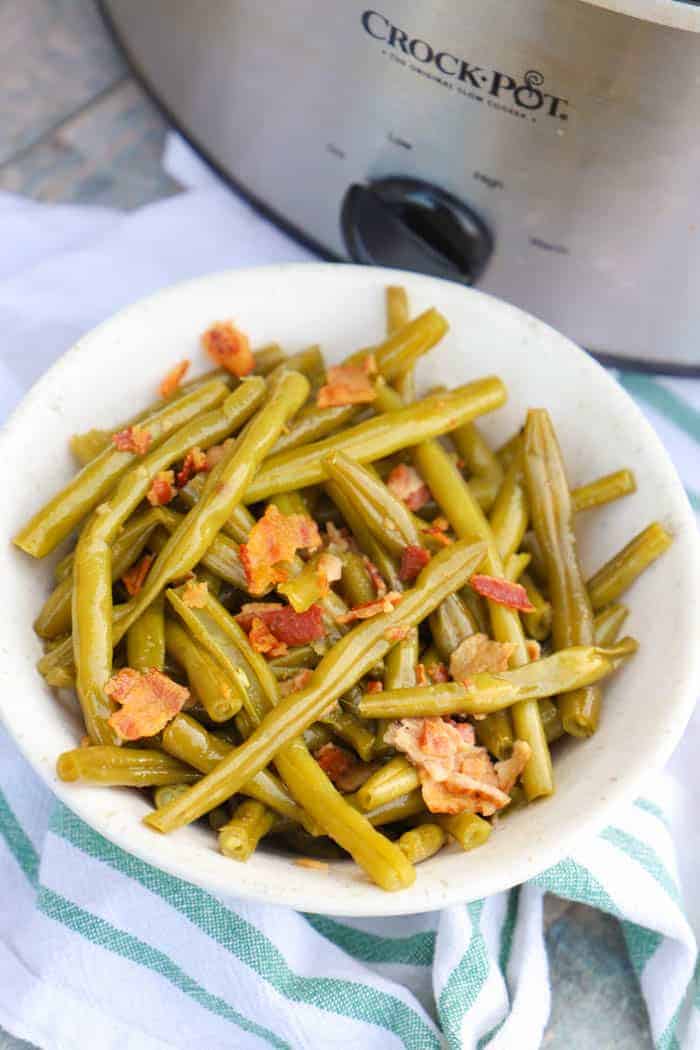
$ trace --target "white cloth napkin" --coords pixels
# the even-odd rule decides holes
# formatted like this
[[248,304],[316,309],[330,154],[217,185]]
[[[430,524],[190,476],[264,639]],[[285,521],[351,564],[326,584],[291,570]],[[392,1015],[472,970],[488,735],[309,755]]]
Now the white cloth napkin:
[[[297,1050],[475,1048],[533,1050],[540,1045],[549,1010],[548,967],[541,925],[544,891],[597,906],[619,918],[649,1011],[655,1045],[662,1050],[700,1048],[700,988],[694,930],[700,930],[700,835],[698,828],[700,721],[696,716],[665,775],[597,837],[582,844],[573,856],[519,889],[438,913],[384,920],[342,920],[214,897],[149,867],[104,840],[52,798],[0,728],[0,1021],[11,1032],[50,1050],[140,1050],[287,1047]],[[173,281],[221,268],[310,258],[309,253],[259,217],[219,182],[178,139],[170,140],[166,163],[189,191],[125,216],[105,209],[41,205],[0,194],[0,419],[39,374],[84,331],[128,302]],[[697,507],[700,383],[628,375],[622,380],[657,426]]]

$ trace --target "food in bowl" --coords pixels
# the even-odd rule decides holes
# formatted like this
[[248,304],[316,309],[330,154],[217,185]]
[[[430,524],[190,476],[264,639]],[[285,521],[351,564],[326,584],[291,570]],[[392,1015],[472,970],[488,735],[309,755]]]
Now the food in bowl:
[[468,850],[487,840],[496,817],[554,791],[550,746],[563,736],[587,737],[597,729],[603,679],[634,654],[636,643],[617,637],[627,612],[617,598],[672,541],[662,526],[653,523],[586,582],[578,563],[572,518],[635,490],[634,477],[624,469],[569,492],[558,443],[546,410],[529,410],[523,428],[494,453],[473,421],[505,402],[505,387],[495,376],[415,398],[412,365],[447,332],[447,320],[434,308],[411,320],[402,289],[387,292],[387,337],[327,370],[316,346],[286,359],[276,345],[253,353],[245,336],[228,322],[213,324],[202,340],[219,369],[184,385],[185,362],[178,362],[162,381],[160,402],[124,424],[74,437],[71,448],[84,467],[14,538],[20,549],[42,558],[78,528],[76,548],[57,565],[58,581],[34,623],[47,648],[39,667],[49,685],[75,689],[87,732],[82,744],[57,759],[61,779],[146,788],[156,805],[145,822],[163,834],[206,816],[225,855],[245,861],[264,837],[285,843],[308,866],[350,854],[378,885],[390,891],[411,885],[414,864],[434,854],[450,837]]

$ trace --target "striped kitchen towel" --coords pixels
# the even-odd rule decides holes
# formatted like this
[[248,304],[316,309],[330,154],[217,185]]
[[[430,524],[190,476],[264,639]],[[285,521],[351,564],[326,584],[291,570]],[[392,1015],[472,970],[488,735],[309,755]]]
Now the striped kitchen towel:
[[[548,965],[543,936],[542,907],[545,892],[600,908],[618,919],[646,1001],[655,1045],[663,1050],[700,1048],[700,979],[694,930],[700,930],[700,834],[697,818],[700,719],[694,719],[664,776],[650,782],[646,796],[617,814],[612,825],[531,883],[497,896],[425,915],[378,920],[338,919],[215,897],[124,854],[71,814],[37,779],[0,728],[0,1026],[48,1050],[144,1050],[284,1047],[299,1050],[476,1048],[534,1050],[541,1042],[549,1010]],[[308,254],[214,182],[126,216],[84,208],[51,208],[0,194],[4,233],[0,251],[0,413],[5,413],[40,372],[83,331],[127,302],[168,282],[226,266],[304,259]],[[674,459],[694,505],[699,508],[700,383],[625,374],[618,377],[648,415]]]

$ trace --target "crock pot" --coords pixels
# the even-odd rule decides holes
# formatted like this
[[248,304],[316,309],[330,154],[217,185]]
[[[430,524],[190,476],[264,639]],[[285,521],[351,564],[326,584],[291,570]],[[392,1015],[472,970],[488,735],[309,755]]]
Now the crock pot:
[[287,0],[270,5],[251,0],[104,0],[103,8],[139,74],[175,122],[208,159],[259,206],[326,257],[402,267],[474,284],[543,318],[600,357],[633,366],[700,376],[700,5],[683,0],[457,0]]

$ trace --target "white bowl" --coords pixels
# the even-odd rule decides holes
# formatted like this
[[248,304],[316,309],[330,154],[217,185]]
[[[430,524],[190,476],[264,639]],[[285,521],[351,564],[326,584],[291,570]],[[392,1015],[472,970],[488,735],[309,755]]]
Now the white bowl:
[[[280,266],[222,273],[169,288],[126,309],[85,336],[32,389],[1,432],[0,451],[6,496],[1,509],[0,575],[5,610],[0,627],[0,713],[22,750],[55,794],[98,832],[143,860],[213,892],[341,915],[390,915],[434,909],[454,901],[475,899],[524,881],[560,860],[582,838],[603,826],[615,806],[639,792],[650,772],[664,764],[682,733],[693,707],[700,649],[699,556],[694,523],[682,486],[661,444],[632,401],[605,371],[563,336],[527,314],[479,292],[420,275],[362,267],[316,264]],[[504,819],[485,846],[467,855],[452,846],[419,867],[414,887],[394,895],[379,891],[351,862],[334,863],[328,873],[301,868],[286,857],[259,849],[246,865],[221,857],[209,829],[190,827],[163,838],[140,823],[149,806],[139,792],[61,783],[55,776],[55,756],[76,745],[83,730],[42,681],[34,666],[42,650],[30,626],[51,585],[53,558],[39,564],[12,547],[8,538],[74,471],[66,441],[73,432],[120,421],[152,400],[160,378],[176,361],[189,356],[204,368],[197,337],[213,320],[232,317],[260,344],[277,339],[290,352],[319,341],[330,363],[382,337],[384,287],[391,282],[407,285],[413,312],[435,304],[452,324],[447,338],[419,364],[418,377],[424,385],[460,383],[488,373],[500,374],[509,388],[509,404],[483,420],[484,432],[497,444],[519,427],[529,406],[546,406],[553,417],[574,486],[625,465],[634,468],[640,491],[611,506],[582,515],[578,529],[582,562],[588,574],[652,519],[660,519],[675,536],[673,547],[630,590],[628,631],[640,640],[640,652],[607,685],[600,729],[589,741],[570,741],[556,751],[556,795]]]

